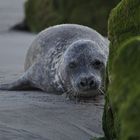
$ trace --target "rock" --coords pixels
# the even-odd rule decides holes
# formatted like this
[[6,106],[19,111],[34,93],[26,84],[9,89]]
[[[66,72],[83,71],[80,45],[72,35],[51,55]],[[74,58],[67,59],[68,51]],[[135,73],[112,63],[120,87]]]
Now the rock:
[[140,139],[139,135],[140,129],[138,125],[140,122],[139,118],[138,120],[139,115],[138,111],[140,107],[139,102],[138,92],[140,92],[138,85],[140,79],[139,74],[140,65],[138,61],[140,60],[139,57],[140,49],[139,51],[140,43],[140,37],[135,37],[140,35],[140,20],[139,16],[140,10],[140,0],[122,0],[112,11],[110,15],[109,22],[109,38],[111,42],[110,45],[110,54],[109,67],[111,83],[110,83],[106,98],[103,121],[103,126],[107,139],[110,140],[114,139],[125,140],[131,139],[136,140]]
[[[118,51],[118,55],[115,59],[113,63],[114,65],[112,69],[112,82],[109,87],[108,93],[109,95],[113,113],[114,120],[113,121],[114,125],[113,127],[115,134],[114,136],[119,140],[129,140],[131,139],[136,140],[140,139],[140,133],[139,135],[140,129],[140,120],[139,118],[140,114],[139,109],[140,111],[140,89],[139,85],[140,77],[139,71],[140,67],[140,39],[140,35],[139,37],[135,37],[128,40],[124,43]],[[111,129],[112,128],[108,129],[111,130]]]
[[108,35],[110,42],[111,40],[110,49],[110,60],[111,58],[110,64],[113,60],[113,56],[116,56],[117,50],[117,49],[123,41],[124,41],[134,36],[140,35],[140,1],[138,0],[122,0],[111,12],[110,17],[109,15],[108,28]]
[[35,0],[37,1],[32,0],[28,0],[26,3],[25,8],[26,20],[28,25],[33,32],[38,32],[47,27],[53,25],[63,23],[71,23],[82,24],[90,27],[95,29],[99,32],[105,35],[107,34],[107,21],[110,10],[121,0],[116,0],[108,2],[101,0],[88,0],[88,2],[85,0],[69,0],[71,1],[63,0]]

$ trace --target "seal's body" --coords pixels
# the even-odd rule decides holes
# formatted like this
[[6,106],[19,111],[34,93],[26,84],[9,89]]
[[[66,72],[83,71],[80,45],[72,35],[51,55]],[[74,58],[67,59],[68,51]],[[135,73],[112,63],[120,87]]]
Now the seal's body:
[[80,95],[96,94],[99,89],[103,86],[104,80],[105,69],[107,61],[109,51],[108,46],[108,41],[98,33],[90,28],[81,25],[69,24],[62,24],[64,25],[59,25],[51,27],[41,32],[36,38],[31,45],[28,51],[25,62],[25,73],[16,81],[12,83],[0,85],[0,89],[7,90],[22,90],[32,88],[37,88],[50,93],[60,94],[64,92],[70,93],[69,92]]

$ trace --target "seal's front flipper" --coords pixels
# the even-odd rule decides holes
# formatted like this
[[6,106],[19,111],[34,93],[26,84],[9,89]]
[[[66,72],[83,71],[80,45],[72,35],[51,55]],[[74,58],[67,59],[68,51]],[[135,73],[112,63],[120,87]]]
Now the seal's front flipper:
[[11,83],[5,84],[0,84],[0,90],[30,90],[35,88],[31,85],[30,81],[25,77],[27,76],[23,76],[21,77],[15,81]]

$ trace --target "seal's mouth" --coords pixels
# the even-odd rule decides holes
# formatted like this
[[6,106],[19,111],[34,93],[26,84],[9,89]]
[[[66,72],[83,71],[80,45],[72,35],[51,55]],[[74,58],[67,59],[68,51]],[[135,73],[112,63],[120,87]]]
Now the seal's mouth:
[[101,94],[100,90],[101,92],[100,88],[101,90],[101,80],[96,78],[93,76],[84,76],[86,77],[81,77],[76,80],[73,80],[72,84],[71,82],[72,90],[75,96],[86,96],[84,97],[88,96],[92,96],[101,95],[100,92]]
[[82,90],[84,89],[80,89],[76,88],[74,91],[74,95],[77,96],[82,96],[86,97],[93,96],[91,97],[95,96],[100,95],[100,89],[99,88],[97,89],[89,89],[91,88],[86,89]]
[[92,89],[82,90],[77,88],[79,87],[72,86],[69,91],[68,93],[67,91],[67,95],[71,98],[73,97],[77,99],[83,98],[84,99],[93,99],[101,95],[105,95],[104,92],[104,88],[102,86],[98,86],[100,87],[96,89]]

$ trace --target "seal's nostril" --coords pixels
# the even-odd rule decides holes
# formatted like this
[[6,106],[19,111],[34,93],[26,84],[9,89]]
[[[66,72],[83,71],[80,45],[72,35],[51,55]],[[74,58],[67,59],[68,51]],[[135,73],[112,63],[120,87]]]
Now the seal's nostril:
[[86,86],[85,82],[81,81],[80,84],[82,87]]
[[89,84],[91,88],[92,87],[94,86],[94,81],[92,79]]
[[79,88],[86,90],[92,89],[96,89],[98,86],[98,85],[94,78],[92,77],[84,77],[83,79],[82,77],[78,83]]

